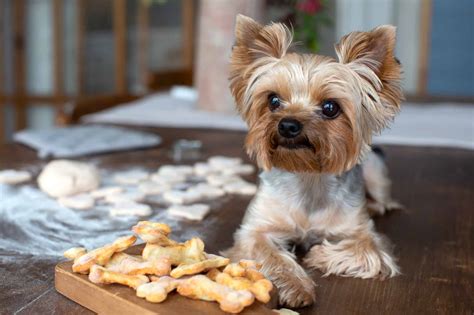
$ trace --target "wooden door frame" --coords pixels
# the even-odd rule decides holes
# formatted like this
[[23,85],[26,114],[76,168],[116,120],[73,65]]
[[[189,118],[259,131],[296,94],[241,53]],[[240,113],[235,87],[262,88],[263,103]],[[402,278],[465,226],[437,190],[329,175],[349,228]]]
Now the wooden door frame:
[[432,0],[421,0],[420,25],[420,39],[419,43],[418,70],[418,77],[417,92],[418,96],[427,96],[428,69],[429,65],[431,34],[432,5]]
[[[5,50],[4,46],[5,42],[5,29],[4,31],[5,22],[4,20],[5,14],[4,10],[5,6],[0,4],[0,95],[3,95],[5,92],[5,85],[4,87],[5,82],[4,78],[5,74],[5,56],[4,52]],[[0,99],[0,144],[4,141],[6,137],[5,124],[5,105],[2,99]]]
[[16,95],[15,102],[13,102],[15,109],[15,130],[20,130],[26,128],[26,104],[27,106],[26,97],[27,95],[25,79],[26,75],[25,48],[25,40],[24,36],[25,32],[25,0],[17,0],[13,2],[13,15],[13,28],[12,32],[13,38],[13,71],[14,93]]

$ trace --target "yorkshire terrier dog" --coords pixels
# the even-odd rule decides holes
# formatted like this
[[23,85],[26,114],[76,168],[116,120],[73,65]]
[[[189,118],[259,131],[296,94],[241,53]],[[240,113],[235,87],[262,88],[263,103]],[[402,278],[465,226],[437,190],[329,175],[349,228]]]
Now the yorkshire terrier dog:
[[289,53],[293,35],[284,24],[274,23],[264,26],[247,17],[239,15],[236,22],[236,41],[231,58],[230,87],[239,112],[248,125],[249,130],[245,144],[248,154],[255,158],[263,171],[259,191],[249,206],[241,226],[235,234],[235,245],[225,253],[234,259],[255,259],[263,264],[263,271],[279,290],[280,304],[295,307],[309,305],[315,301],[315,284],[305,269],[318,269],[326,275],[330,274],[363,278],[391,277],[400,272],[387,241],[376,232],[370,214],[381,213],[398,205],[390,198],[390,184],[383,158],[371,148],[372,135],[381,131],[397,114],[403,97],[400,85],[401,67],[394,55],[396,28],[387,25],[378,27],[368,32],[354,32],[344,36],[335,47],[338,59],[316,55]]

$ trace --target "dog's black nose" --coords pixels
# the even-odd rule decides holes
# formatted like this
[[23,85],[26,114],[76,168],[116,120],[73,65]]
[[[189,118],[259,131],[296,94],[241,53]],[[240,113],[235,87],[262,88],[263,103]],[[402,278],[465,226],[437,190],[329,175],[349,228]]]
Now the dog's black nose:
[[281,119],[278,125],[278,131],[281,136],[287,138],[293,138],[297,136],[301,133],[302,129],[302,124],[297,120],[290,118],[284,118],[282,119]]

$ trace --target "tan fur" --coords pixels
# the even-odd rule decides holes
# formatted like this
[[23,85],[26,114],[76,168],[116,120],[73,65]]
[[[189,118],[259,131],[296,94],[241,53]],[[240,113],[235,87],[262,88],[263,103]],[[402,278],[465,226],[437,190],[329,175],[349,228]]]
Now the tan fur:
[[[399,110],[402,94],[400,86],[401,67],[393,55],[395,44],[395,27],[381,26],[369,32],[354,32],[344,37],[336,46],[337,60],[319,55],[302,55],[290,52],[292,35],[288,28],[280,24],[261,25],[249,18],[239,15],[236,24],[236,42],[232,52],[230,70],[230,88],[239,111],[249,128],[245,144],[248,154],[255,158],[264,171],[259,192],[249,207],[242,226],[235,234],[235,245],[225,253],[232,259],[252,258],[262,264],[262,271],[279,290],[281,304],[297,307],[315,302],[315,286],[303,267],[321,269],[324,273],[365,278],[395,276],[399,271],[385,239],[376,232],[366,209],[363,187],[352,187],[357,181],[354,167],[368,157],[373,134],[379,132],[388,125]],[[389,194],[390,183],[383,169],[378,167],[363,170],[372,178],[367,189],[374,194],[379,207],[385,208],[391,201]],[[303,260],[304,267],[297,262],[295,255],[287,246],[295,240],[310,240],[314,237],[322,239],[322,243],[314,245]],[[284,118],[296,119],[303,127],[301,133],[290,140],[279,135],[278,124]],[[342,111],[338,117],[330,120],[322,115],[322,105],[326,100],[337,101]],[[270,110],[268,97],[277,94],[281,105]],[[349,183],[343,181],[344,176],[354,176]]]
[[307,275],[305,271],[295,260],[295,258],[291,253],[283,251],[264,236],[267,233],[261,231],[249,235],[243,238],[241,242],[237,242],[233,248],[224,253],[236,261],[248,257],[252,257],[263,265],[261,270],[272,283],[278,288],[280,304],[288,304],[294,307],[299,307],[311,304],[315,301],[315,286],[313,280]]
[[383,215],[387,210],[402,209],[402,205],[392,199],[390,195],[391,182],[388,176],[388,171],[383,159],[375,154],[369,154],[365,160],[362,166],[363,175],[366,189],[368,193],[369,197],[367,201],[367,208],[371,216],[379,215]]
[[[391,26],[382,26],[370,32],[354,32],[344,37],[336,47],[339,62],[327,57],[312,55],[300,55],[287,52],[291,45],[292,36],[288,29],[281,24],[261,25],[247,17],[238,16],[236,28],[236,43],[233,48],[231,60],[230,88],[236,100],[237,107],[249,126],[249,133],[246,145],[248,153],[255,157],[264,170],[276,166],[292,171],[314,171],[340,173],[351,168],[363,158],[371,143],[372,134],[380,132],[393,118],[398,111],[402,97],[400,85],[401,68],[393,56],[395,41],[395,29]],[[278,153],[274,146],[274,140],[270,133],[274,132],[279,119],[284,116],[296,116],[304,121],[311,121],[312,126],[304,129],[310,132],[305,135],[315,148],[315,152],[296,153],[294,157],[286,158],[287,152]],[[324,99],[336,99],[342,107],[342,119],[322,121],[315,113]],[[285,108],[277,113],[279,117],[268,112],[268,102],[267,98],[270,93],[277,93],[283,101]]]
[[337,275],[364,278],[373,278],[378,277],[383,278],[395,276],[399,273],[399,269],[395,262],[387,245],[383,238],[375,233],[372,227],[363,225],[351,235],[347,236],[342,240],[335,242],[324,240],[322,244],[313,246],[311,250],[305,258],[304,263],[306,266],[318,269],[322,271],[327,275],[333,274]]

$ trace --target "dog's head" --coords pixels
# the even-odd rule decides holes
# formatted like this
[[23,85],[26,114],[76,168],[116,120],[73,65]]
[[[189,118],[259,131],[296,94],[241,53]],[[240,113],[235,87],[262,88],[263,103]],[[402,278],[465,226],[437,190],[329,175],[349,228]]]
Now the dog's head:
[[318,55],[288,53],[293,36],[284,24],[274,23],[264,26],[247,17],[239,15],[236,22],[236,42],[232,51],[231,64],[230,87],[239,111],[249,128],[246,144],[247,152],[256,158],[260,166],[267,170],[275,167],[294,172],[319,172],[340,173],[353,167],[369,148],[373,133],[378,133],[391,121],[398,111],[402,97],[400,84],[401,66],[393,54],[395,43],[395,28],[391,26],[380,26],[369,32],[354,32],[347,35],[335,46],[338,60]]

